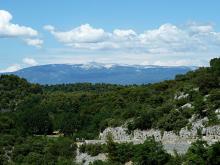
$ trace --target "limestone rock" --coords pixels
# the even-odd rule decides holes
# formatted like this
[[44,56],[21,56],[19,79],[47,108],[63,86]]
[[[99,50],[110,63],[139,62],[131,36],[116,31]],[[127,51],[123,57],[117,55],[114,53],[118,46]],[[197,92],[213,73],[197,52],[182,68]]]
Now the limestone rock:
[[194,115],[189,119],[189,124],[190,122],[191,126],[190,128],[186,127],[182,128],[179,132],[179,134],[177,134],[172,131],[164,131],[162,135],[161,131],[156,129],[142,130],[137,129],[132,132],[134,133],[128,134],[127,128],[121,127],[110,128],[106,128],[101,134],[100,132],[100,140],[89,140],[85,142],[88,143],[105,143],[108,135],[110,133],[115,141],[119,143],[130,142],[137,144],[143,143],[148,137],[152,137],[157,141],[161,141],[165,149],[168,152],[173,154],[174,149],[175,150],[181,154],[185,153],[192,143],[196,141],[198,138],[198,130],[201,130],[202,135],[202,139],[206,141],[210,144],[220,140],[220,125],[211,126],[209,127],[205,127],[206,123],[208,122],[208,118],[206,117],[202,119],[198,119],[198,116]]
[[176,100],[178,100],[186,98],[190,95],[186,93],[186,94],[183,92],[179,92],[181,93],[177,93],[174,98]]
[[138,130],[134,130],[133,135],[133,139],[138,140],[146,140],[147,137],[152,137],[157,141],[161,141],[161,134],[160,130],[151,129],[149,130],[142,130],[144,131]]
[[127,134],[127,129],[122,127],[114,127],[116,128],[108,127],[110,128],[106,128],[103,132],[103,133],[100,134],[100,139],[103,140],[107,140],[107,138],[109,135],[110,133],[111,135],[114,141],[115,140],[120,140],[122,141],[131,140],[131,136]]
[[181,109],[192,108],[193,108],[193,107],[191,103],[188,103],[184,104],[182,107],[181,105]]
[[217,114],[220,114],[220,108],[219,108],[215,110],[216,115]]
[[88,165],[93,162],[97,160],[107,161],[105,160],[107,160],[107,157],[105,153],[102,153],[96,156],[91,156],[86,153],[81,153],[80,154],[79,149],[77,149],[76,162],[78,163],[82,163],[84,165]]
[[131,161],[127,162],[126,161],[125,165],[133,165],[133,162]]

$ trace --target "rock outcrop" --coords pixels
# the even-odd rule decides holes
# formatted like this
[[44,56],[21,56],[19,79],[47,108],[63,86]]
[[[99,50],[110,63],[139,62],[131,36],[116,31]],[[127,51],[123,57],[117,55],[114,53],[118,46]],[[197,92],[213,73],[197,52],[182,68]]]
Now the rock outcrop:
[[79,150],[80,145],[84,144],[82,143],[77,143],[78,149],[77,147],[76,162],[78,163],[82,163],[84,165],[88,165],[93,162],[97,160],[106,161],[107,159],[107,157],[105,153],[101,153],[96,156],[92,156],[86,153],[81,153]]
[[[205,127],[209,119],[206,117],[202,119],[195,119],[197,118],[194,114],[189,120],[189,125],[181,129],[178,134],[172,131],[165,131],[163,132],[157,129],[141,130],[136,129],[131,133],[129,135],[127,128],[123,127],[116,127],[112,128],[112,127],[107,128],[100,134],[100,138],[97,140],[85,140],[85,144],[96,144],[98,143],[105,144],[110,133],[115,142],[121,143],[130,142],[135,144],[139,144],[144,142],[148,137],[153,137],[156,141],[160,141],[163,145],[165,150],[170,154],[174,154],[174,150],[175,151],[180,154],[186,153],[191,144],[200,138],[206,141],[210,144],[220,141],[220,125]],[[92,162],[96,160],[100,160],[104,161],[107,160],[106,154],[100,154],[94,157],[91,156],[85,153],[81,153],[77,150],[77,156],[76,158],[77,162],[83,162],[84,165],[88,165],[91,161]]]
[[180,92],[181,93],[177,93],[174,97],[175,100],[178,100],[187,98],[189,95],[188,93]]
[[[100,132],[100,140],[96,142],[102,142],[106,141],[109,134],[110,133],[115,141],[120,143],[127,142],[133,142],[134,144],[143,143],[148,137],[152,137],[157,141],[161,141],[164,146],[164,147],[169,153],[173,154],[174,150],[181,154],[184,154],[190,146],[192,142],[194,142],[199,138],[206,141],[210,144],[220,140],[220,125],[211,126],[209,127],[205,127],[206,123],[208,122],[208,118],[207,117],[202,119],[196,120],[194,115],[189,121],[191,124],[191,128],[186,127],[182,128],[178,134],[177,134],[172,131],[166,131],[162,132],[159,130],[154,129],[144,130],[135,130],[130,134],[126,133],[128,132],[126,128],[121,127],[109,128],[105,129],[101,134]],[[91,141],[87,141],[88,144]]]
[[106,161],[107,159],[106,154],[103,153],[96,156],[91,156],[86,153],[78,153],[76,157],[76,162],[79,163],[83,163],[83,165],[88,165],[93,162],[97,160]]

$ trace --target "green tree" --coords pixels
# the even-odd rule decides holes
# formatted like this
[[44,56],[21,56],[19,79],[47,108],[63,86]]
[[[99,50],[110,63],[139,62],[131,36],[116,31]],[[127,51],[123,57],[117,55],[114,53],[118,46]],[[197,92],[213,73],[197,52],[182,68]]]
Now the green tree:
[[144,140],[146,141],[142,144],[137,145],[135,146],[134,155],[133,161],[140,165],[153,164],[162,164],[160,165],[165,164],[171,159],[171,157],[168,153],[167,154],[163,148],[162,144],[157,142],[153,139],[149,138],[151,139]]
[[211,59],[210,64],[211,68],[215,75],[220,76],[220,58],[213,58],[215,59]]
[[208,164],[213,165],[219,165],[220,163],[220,142],[216,142],[216,143],[211,145],[208,149]]
[[23,162],[24,164],[35,165],[39,165],[43,164],[44,159],[43,161],[43,155],[39,154],[40,153],[31,152],[29,153],[28,154],[24,159]]
[[76,154],[76,147],[77,147],[75,143],[71,140],[68,138],[61,137],[59,138],[54,142],[50,144],[49,145],[47,151],[47,152],[51,154],[57,158],[60,157],[71,158],[75,158]]
[[24,132],[28,132],[32,134],[51,134],[53,129],[52,127],[52,123],[50,118],[49,117],[48,113],[44,110],[43,110],[38,107],[33,107],[33,109],[26,110],[23,112],[21,114],[20,118],[21,126]]
[[189,164],[201,165],[205,165],[209,162],[207,162],[208,156],[208,148],[207,150],[208,145],[207,142],[199,140],[195,142],[194,142],[188,150],[186,154],[186,162]]
[[194,102],[195,110],[196,113],[200,115],[200,117],[203,117],[207,115],[207,106],[202,96],[197,96],[197,97]]
[[61,132],[65,133],[63,134],[68,136],[73,135],[73,133],[77,132],[80,127],[80,118],[78,114],[72,113],[66,113],[63,118],[61,124],[60,128]]
[[187,124],[187,119],[182,115],[180,111],[176,110],[171,110],[169,114],[166,114],[159,119],[157,123],[157,126],[161,129],[168,131],[178,131]]

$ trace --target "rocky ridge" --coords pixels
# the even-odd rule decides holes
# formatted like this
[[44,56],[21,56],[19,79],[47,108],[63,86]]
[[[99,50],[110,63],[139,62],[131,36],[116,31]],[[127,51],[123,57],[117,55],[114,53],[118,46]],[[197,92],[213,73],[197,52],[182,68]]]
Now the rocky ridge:
[[[191,145],[191,143],[195,142],[198,138],[206,141],[210,144],[220,141],[220,125],[216,125],[207,127],[204,126],[208,123],[208,118],[206,117],[202,119],[195,119],[197,118],[194,114],[189,120],[191,127],[185,127],[180,130],[178,134],[172,131],[166,131],[162,132],[162,131],[156,129],[142,130],[135,130],[129,134],[127,128],[123,127],[110,127],[106,128],[103,132],[101,132],[98,140],[86,140],[78,145],[80,145],[84,143],[89,144],[96,144],[98,143],[105,144],[110,133],[115,142],[121,143],[130,142],[135,144],[139,144],[144,142],[148,137],[153,137],[156,141],[160,141],[163,145],[165,150],[170,154],[174,154],[175,151],[180,154],[186,153],[188,149]],[[97,155],[98,156],[93,157],[85,153],[81,153],[77,150],[77,156],[76,158],[77,162],[83,162],[83,164],[87,165],[91,162],[96,160],[100,160],[104,161],[108,159],[105,153]]]
[[[162,131],[157,129],[141,130],[137,129],[133,131],[129,134],[127,128],[122,126],[120,127],[107,127],[104,131],[100,133],[98,140],[86,140],[82,143],[91,144],[98,144],[96,143],[102,144],[106,143],[106,142],[110,133],[115,142],[120,143],[127,143],[125,142],[136,144],[140,144],[144,142],[147,138],[152,137],[157,141],[162,143],[166,151],[171,154],[174,154],[175,150],[179,154],[185,154],[192,143],[199,139],[206,141],[208,144],[212,144],[220,140],[220,125],[207,126],[208,121],[209,121],[207,117],[200,119],[194,114],[189,120],[188,125],[184,127],[177,133],[173,131]],[[85,162],[82,164],[88,164],[96,160],[101,160],[105,161],[107,159],[106,154],[100,154],[92,158],[89,154],[77,152],[77,158],[76,156],[78,162]],[[189,94],[182,92],[175,94],[174,99],[177,100],[187,98]],[[186,103],[177,110],[194,108],[194,106],[190,103]],[[215,112],[218,118],[220,119],[220,109],[216,109]],[[192,90],[199,90],[196,88]],[[204,99],[208,97],[207,95]]]
[[164,146],[164,147],[169,153],[173,154],[176,149],[177,153],[184,154],[190,146],[192,142],[193,142],[200,138],[206,141],[210,144],[211,144],[220,140],[220,125],[205,127],[206,123],[208,122],[208,118],[206,117],[202,119],[196,119],[198,120],[193,119],[196,117],[194,115],[190,120],[191,124],[191,128],[185,127],[180,130],[178,134],[172,131],[166,131],[162,132],[162,131],[156,129],[142,130],[134,130],[133,133],[129,134],[127,133],[127,129],[122,127],[109,128],[105,129],[101,134],[100,132],[100,141],[106,141],[107,138],[109,134],[110,133],[115,141],[118,142],[124,142],[143,143],[148,137],[152,137],[157,141],[161,141]]

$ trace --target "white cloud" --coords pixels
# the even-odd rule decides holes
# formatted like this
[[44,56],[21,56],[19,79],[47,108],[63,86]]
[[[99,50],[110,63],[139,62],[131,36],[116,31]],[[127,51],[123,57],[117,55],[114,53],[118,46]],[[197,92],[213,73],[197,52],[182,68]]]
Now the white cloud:
[[[108,62],[112,63],[116,62],[134,64],[145,63],[159,65],[174,65],[172,66],[181,65],[207,65],[210,58],[217,57],[220,53],[220,32],[216,31],[212,24],[201,24],[193,22],[180,26],[168,23],[153,29],[148,29],[143,32],[139,33],[131,29],[116,29],[112,31],[106,31],[100,28],[95,28],[87,24],[76,27],[69,31],[60,31],[50,25],[45,26],[44,29],[48,30],[57,40],[59,42],[70,48],[64,48],[73,51],[68,54],[69,58],[74,54],[71,60],[74,64],[77,60],[81,61],[86,60],[84,61]],[[65,55],[65,51],[60,54],[60,58],[55,59],[62,61]]]
[[187,36],[184,32],[174,25],[170,24],[166,24],[162,25],[157,29],[145,31],[143,34],[140,34],[141,41],[145,43],[152,42],[153,40],[153,42],[157,41],[170,43],[175,42],[179,42],[182,38]]
[[22,61],[23,63],[31,66],[34,66],[38,64],[36,60],[32,58],[24,58]]
[[103,41],[107,39],[108,38],[108,34],[103,31],[105,30],[101,29],[96,29],[92,27],[88,24],[84,24],[86,25],[80,25],[82,26],[73,29],[69,31],[61,32],[55,31],[55,29],[53,26],[49,25],[44,26],[44,29],[49,30],[59,41],[67,44],[80,43],[98,43]]
[[14,64],[5,69],[1,70],[0,69],[0,73],[13,72],[14,72],[21,69],[21,66],[18,64]]
[[180,27],[170,24],[165,24],[156,29],[148,30],[142,33],[138,33],[131,29],[116,29],[111,32],[107,32],[102,29],[98,28],[94,28],[88,24],[82,25],[73,29],[69,31],[57,31],[52,25],[47,25],[43,28],[50,31],[53,36],[60,42],[66,45],[74,48],[83,50],[87,49],[94,50],[105,50],[130,52],[131,51],[138,51],[144,53],[158,54],[175,53],[187,53],[209,51],[213,51],[216,49],[220,49],[220,33],[214,31],[214,28],[210,25],[201,25],[194,23],[186,25],[188,27]]
[[27,38],[29,39],[24,39],[24,41],[25,41],[27,45],[33,46],[39,48],[41,48],[43,43],[43,40],[37,39],[33,39]]
[[137,35],[136,32],[131,29],[126,30],[116,29],[113,31],[113,33],[116,37],[128,39],[131,39]]
[[31,58],[25,58],[22,60],[23,64],[14,64],[10,66],[5,69],[0,70],[0,73],[14,72],[19,70],[23,68],[28,65],[29,66],[33,66],[38,65],[38,63],[35,59]]
[[196,33],[207,33],[215,31],[214,30],[213,26],[210,24],[199,24],[195,22],[192,22],[188,24],[188,26],[191,32]]
[[25,39],[25,41],[27,44],[28,45],[37,47],[41,47],[41,46],[43,43],[43,41],[39,39],[33,38],[38,36],[38,32],[32,28],[30,27],[20,25],[12,23],[11,21],[13,17],[9,12],[4,10],[0,10],[0,38],[14,38],[12,37],[27,38],[28,36],[28,39]]
[[35,30],[29,27],[23,26],[19,26],[21,25],[11,23],[12,18],[13,18],[11,14],[7,11],[3,10],[0,10],[0,37],[10,37],[27,36],[31,36],[31,37],[39,35],[37,34],[39,33]]
[[46,30],[50,31],[54,31],[56,29],[51,25],[45,25],[43,28]]
[[153,65],[166,66],[185,66],[192,65],[192,60],[187,60],[183,59],[185,60],[161,60],[163,61],[159,60],[154,62]]

